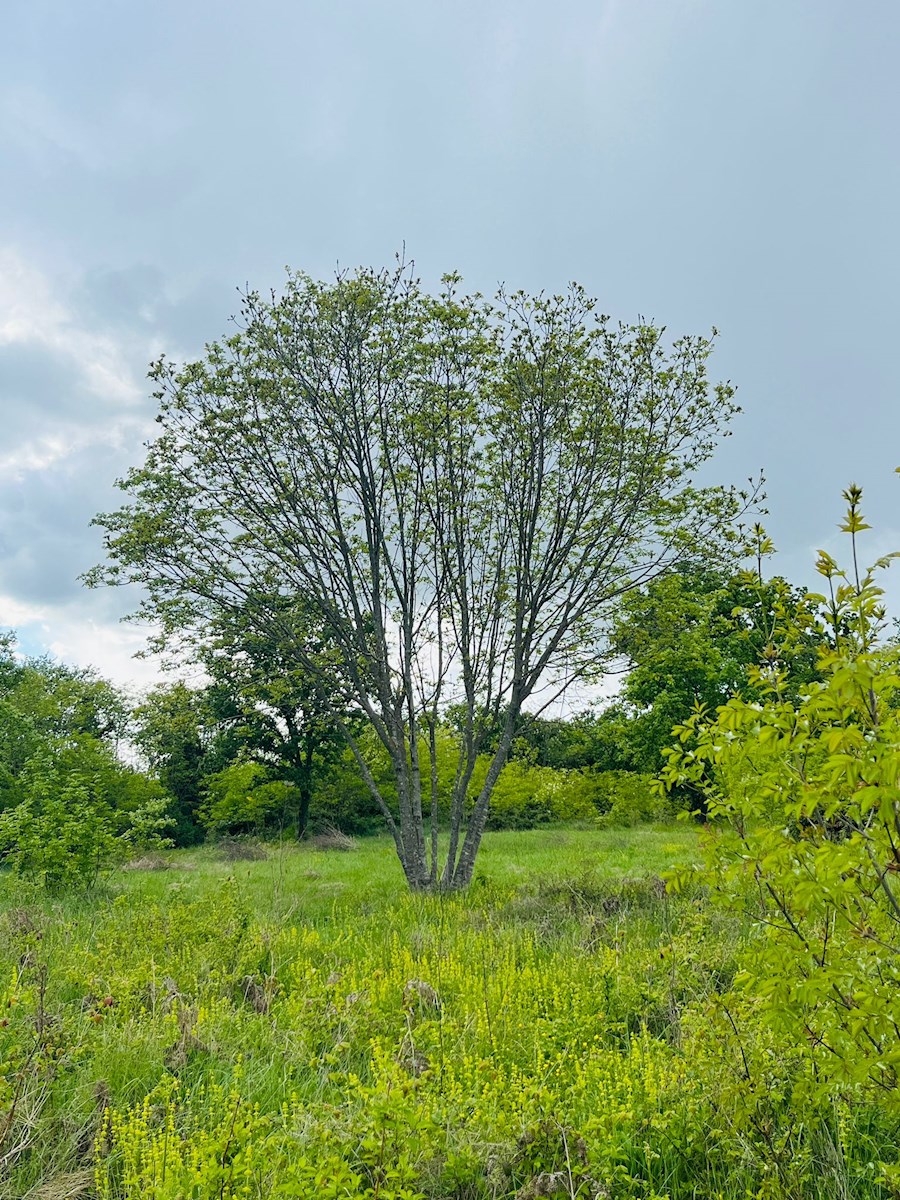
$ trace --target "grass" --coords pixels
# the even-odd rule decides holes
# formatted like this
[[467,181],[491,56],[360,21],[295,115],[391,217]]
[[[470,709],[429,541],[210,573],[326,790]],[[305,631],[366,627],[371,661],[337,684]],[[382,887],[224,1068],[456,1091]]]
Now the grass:
[[472,889],[466,896],[410,896],[388,841],[368,838],[346,853],[282,843],[260,861],[224,861],[213,847],[172,854],[168,870],[122,871],[92,895],[51,900],[4,875],[0,884],[0,1147],[0,1196],[37,1200],[236,1200],[280,1195],[380,1200],[570,1197],[887,1197],[898,1127],[866,1099],[849,1097],[819,1113],[791,1102],[801,1065],[748,1011],[720,1009],[751,934],[709,907],[700,892],[667,896],[659,875],[697,857],[697,830],[682,826],[603,831],[574,829],[488,834]]
[[[324,919],[347,904],[354,908],[393,902],[406,895],[406,885],[389,837],[361,838],[355,851],[347,853],[322,851],[289,840],[269,845],[266,859],[255,862],[229,861],[212,846],[168,855],[169,871],[138,871],[117,876],[111,887],[132,897],[135,903],[158,902],[179,891],[201,900],[217,892],[226,880],[233,879],[255,915],[263,919]],[[486,833],[477,863],[475,893],[487,885],[506,887],[586,876],[600,880],[656,875],[671,868],[685,865],[696,858],[697,834],[691,827],[639,827],[625,830],[558,829]]]

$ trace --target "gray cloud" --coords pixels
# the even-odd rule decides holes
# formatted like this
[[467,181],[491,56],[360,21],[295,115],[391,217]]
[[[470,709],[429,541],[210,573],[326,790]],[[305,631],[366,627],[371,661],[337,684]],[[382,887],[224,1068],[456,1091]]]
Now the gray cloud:
[[71,364],[67,355],[52,352],[37,343],[13,343],[0,346],[0,409],[3,413],[4,437],[8,444],[27,436],[48,421],[76,416],[85,409],[85,397],[72,373]]
[[78,596],[84,591],[76,578],[100,557],[101,547],[99,531],[90,527],[90,520],[97,511],[115,506],[121,501],[111,483],[139,451],[135,444],[124,451],[89,445],[49,471],[30,471],[17,481],[0,485],[0,594],[14,595],[26,603],[58,602]]
[[900,7],[879,2],[870,21],[844,3],[717,5],[708,0],[565,0],[553,7],[535,0],[432,6],[401,0],[370,7],[347,0],[316,6],[268,0],[249,6],[163,0],[155,6],[111,6],[104,0],[35,0],[5,13],[0,55],[0,220],[9,253],[0,263],[0,588],[8,606],[49,604],[70,631],[79,594],[72,579],[97,553],[90,517],[109,503],[111,479],[136,458],[152,407],[144,374],[155,353],[190,356],[227,329],[239,286],[278,287],[285,263],[326,275],[336,264],[385,263],[405,241],[428,282],[458,266],[471,286],[490,291],[499,280],[537,290],[580,279],[616,318],[646,314],[678,332],[723,329],[713,371],[737,381],[745,411],[718,461],[722,477],[738,480],[765,465],[781,569],[812,577],[809,548],[829,539],[840,514],[840,490],[853,477],[866,486],[868,514],[879,530],[897,526],[896,464],[900,461],[900,382],[893,327],[900,244],[896,214],[900,161],[892,154],[899,97],[893,49],[900,32]]

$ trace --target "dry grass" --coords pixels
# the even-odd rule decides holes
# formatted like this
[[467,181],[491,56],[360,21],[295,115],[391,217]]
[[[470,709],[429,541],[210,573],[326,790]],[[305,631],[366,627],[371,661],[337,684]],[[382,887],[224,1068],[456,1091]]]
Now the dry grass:
[[61,1174],[42,1184],[39,1188],[28,1193],[25,1200],[80,1200],[93,1194],[94,1180],[94,1172],[91,1168],[78,1171]]
[[224,838],[219,844],[217,848],[219,856],[226,861],[231,862],[246,861],[251,862],[264,860],[268,858],[268,854],[265,848],[258,842],[254,840],[239,838]]
[[148,854],[123,864],[122,869],[126,871],[162,871],[170,869],[171,865],[170,861],[164,856],[160,854]]
[[357,840],[332,826],[326,826],[317,835],[310,839],[310,845],[315,849],[321,851],[341,851],[345,852],[356,851],[359,847]]

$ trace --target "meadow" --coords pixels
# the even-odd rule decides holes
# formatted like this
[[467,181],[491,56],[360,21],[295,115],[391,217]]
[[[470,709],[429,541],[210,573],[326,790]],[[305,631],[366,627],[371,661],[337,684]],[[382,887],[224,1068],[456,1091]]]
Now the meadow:
[[697,887],[669,894],[661,876],[695,861],[700,833],[693,824],[623,830],[561,829],[487,834],[473,887],[463,895],[410,895],[388,840],[364,838],[346,852],[284,842],[252,862],[209,846],[116,872],[92,892],[53,898],[6,873],[0,879],[0,1194],[10,1200],[233,1200],[284,1196],[384,1200],[561,1197],[721,1197],[891,1197],[900,1121],[862,1095],[841,1095],[818,1107],[802,1098],[806,1058],[784,1045],[729,990],[753,930],[737,916],[717,910]]

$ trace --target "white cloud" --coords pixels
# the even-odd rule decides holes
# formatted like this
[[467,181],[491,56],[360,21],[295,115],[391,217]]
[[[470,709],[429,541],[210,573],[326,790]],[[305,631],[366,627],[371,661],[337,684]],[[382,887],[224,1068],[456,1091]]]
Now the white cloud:
[[[26,261],[14,248],[0,249],[0,347],[22,347],[46,356],[68,380],[67,391],[81,400],[75,413],[59,413],[59,397],[47,395],[45,407],[32,406],[29,416],[29,436],[0,455],[0,476],[44,469],[91,443],[115,444],[149,423],[142,410],[147,390],[137,382],[132,364],[137,358],[144,364],[156,349],[149,338],[138,339],[135,345],[85,326],[64,302],[45,274]],[[0,392],[0,402],[11,411],[19,398]],[[15,386],[9,379],[6,389]]]
[[160,662],[154,658],[138,659],[133,656],[145,646],[148,633],[147,627],[108,619],[92,611],[91,597],[61,605],[29,604],[8,595],[0,595],[0,629],[11,628],[15,630],[22,649],[31,654],[49,653],[53,657],[69,665],[94,668],[100,675],[123,687],[148,687],[163,678]]
[[92,391],[99,396],[133,403],[142,397],[143,391],[137,386],[120,342],[83,326],[64,302],[45,274],[28,262],[12,247],[0,248],[0,345],[17,342],[32,342],[68,357],[74,367],[84,374]]

